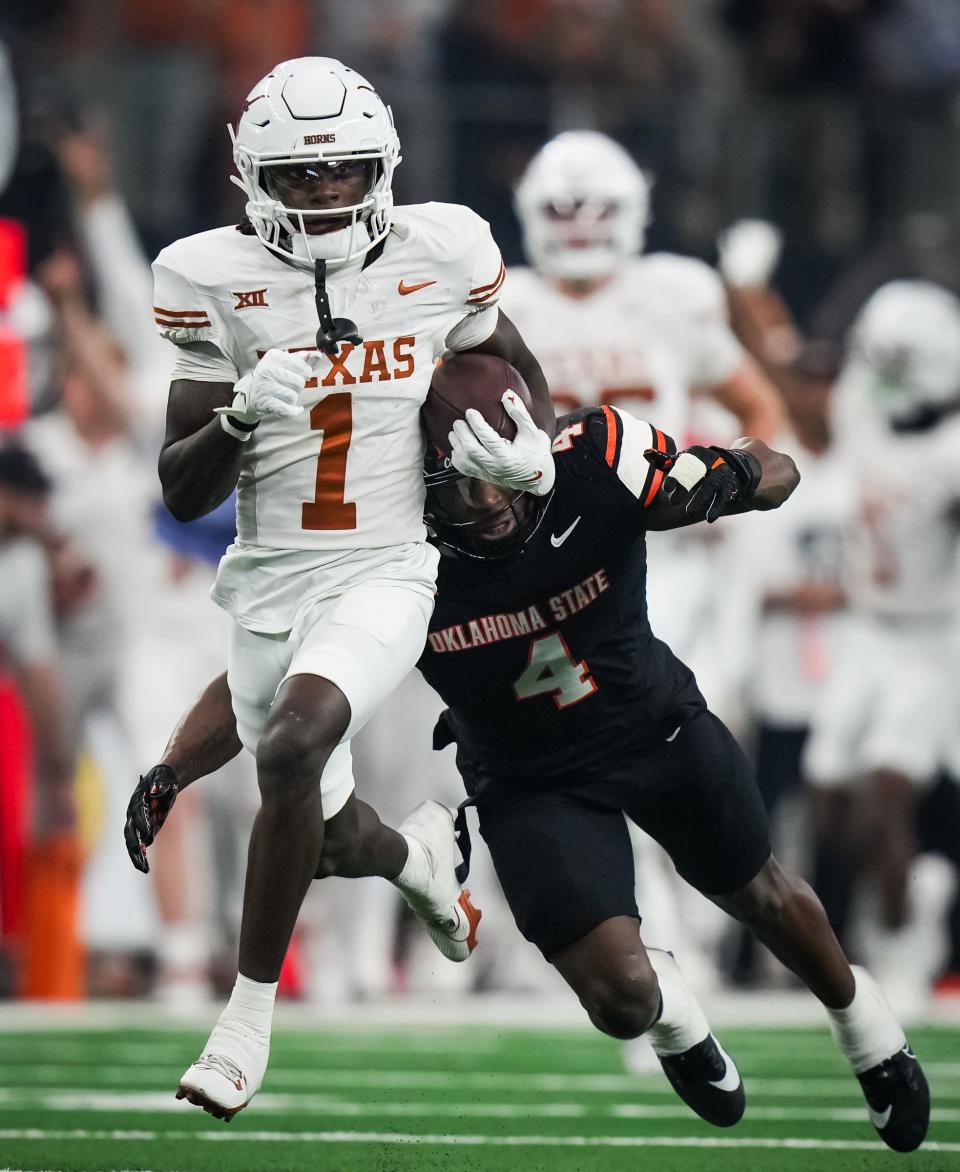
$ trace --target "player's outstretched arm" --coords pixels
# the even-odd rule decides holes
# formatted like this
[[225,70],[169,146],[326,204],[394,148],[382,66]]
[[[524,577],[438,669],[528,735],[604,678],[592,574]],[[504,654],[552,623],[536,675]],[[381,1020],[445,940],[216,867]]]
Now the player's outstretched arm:
[[793,459],[787,454],[771,448],[762,440],[752,437],[745,437],[733,442],[732,450],[745,451],[753,455],[760,465],[761,473],[759,483],[750,498],[732,502],[725,512],[729,514],[776,509],[788,499],[800,482],[800,474]]
[[650,449],[646,454],[647,460],[665,474],[654,500],[647,510],[646,527],[653,530],[673,529],[704,520],[712,522],[723,516],[757,510],[777,509],[792,493],[801,479],[795,463],[788,455],[774,450],[758,438],[746,437],[736,441],[730,448],[695,446],[673,455]]
[[223,767],[241,751],[242,745],[236,730],[236,723],[226,671],[209,683],[193,705],[180,719],[166,746],[161,761],[176,774],[179,790]]
[[146,874],[149,870],[146,852],[165,822],[180,791],[197,780],[216,771],[235,757],[242,747],[237,732],[226,672],[211,682],[188,712],[181,718],[168,743],[160,762],[141,777],[129,801],[124,831],[128,853],[135,867]]
[[533,402],[532,416],[537,425],[552,438],[555,433],[555,412],[550,396],[547,382],[539,363],[524,341],[516,326],[500,308],[498,322],[493,332],[484,342],[473,348],[477,352],[492,355],[503,359],[515,368],[522,376],[530,392]]

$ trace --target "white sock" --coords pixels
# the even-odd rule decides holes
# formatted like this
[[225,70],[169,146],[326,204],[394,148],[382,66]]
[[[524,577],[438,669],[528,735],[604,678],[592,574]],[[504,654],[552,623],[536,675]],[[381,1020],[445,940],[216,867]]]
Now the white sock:
[[855,1073],[860,1074],[892,1056],[906,1044],[904,1033],[892,1010],[878,987],[866,970],[858,966],[852,966],[855,982],[855,992],[851,1004],[843,1010],[827,1009],[830,1030],[841,1051],[851,1064]]
[[408,846],[408,854],[404,865],[400,872],[392,882],[401,889],[420,891],[426,886],[430,878],[432,871],[430,859],[424,846],[420,841],[406,834],[401,834]]
[[659,1021],[645,1033],[657,1055],[667,1056],[682,1053],[704,1040],[710,1032],[706,1018],[699,1004],[689,988],[674,958],[668,953],[658,949],[647,948],[647,952],[652,967],[657,974],[663,1006]]
[[256,982],[239,974],[227,1005],[221,1015],[214,1033],[222,1026],[230,1027],[238,1025],[244,1028],[242,1033],[248,1033],[265,1042],[269,1042],[278,982],[268,983]]

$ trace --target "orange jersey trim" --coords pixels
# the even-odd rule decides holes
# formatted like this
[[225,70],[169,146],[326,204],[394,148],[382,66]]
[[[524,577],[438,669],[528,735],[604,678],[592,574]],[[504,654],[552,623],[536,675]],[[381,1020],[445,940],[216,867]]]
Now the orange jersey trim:
[[155,317],[155,321],[158,326],[165,328],[178,328],[189,329],[210,327],[211,323],[209,319],[198,320],[198,319],[183,320],[171,319],[166,319]]
[[505,273],[505,268],[504,263],[501,258],[499,269],[494,281],[482,286],[476,287],[469,290],[469,295],[474,295],[483,293],[490,289],[501,280]]
[[[648,494],[644,502],[644,508],[649,507],[655,498],[664,477],[664,473],[662,469],[655,469]],[[654,428],[655,446],[657,451],[666,453],[666,443],[665,438],[662,432]]]
[[606,421],[607,427],[607,441],[605,455],[606,463],[613,469],[616,450],[616,442],[617,434],[616,421],[612,410],[608,405],[603,405],[602,408]]
[[488,301],[497,294],[505,281],[506,271],[501,262],[501,269],[497,280],[490,286],[485,286],[489,291],[481,295],[468,297],[466,303],[469,304],[479,304]]
[[172,311],[158,306],[154,306],[156,325],[165,328],[181,328],[185,329],[211,327],[211,322],[206,311],[194,311],[190,310],[180,311]]

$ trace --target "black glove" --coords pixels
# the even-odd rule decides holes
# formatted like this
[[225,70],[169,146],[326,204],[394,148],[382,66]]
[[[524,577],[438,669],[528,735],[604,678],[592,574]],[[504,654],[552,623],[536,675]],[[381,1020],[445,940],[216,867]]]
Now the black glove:
[[124,833],[127,851],[134,866],[143,873],[149,873],[146,850],[162,827],[174,804],[179,789],[173,769],[161,764],[150,769],[146,775],[141,776],[128,805]]
[[759,461],[750,453],[742,449],[729,449],[696,445],[672,456],[650,448],[644,453],[648,461],[666,473],[660,490],[670,504],[684,507],[686,513],[700,520],[715,521],[733,501],[746,501],[752,496],[760,482],[762,471]]

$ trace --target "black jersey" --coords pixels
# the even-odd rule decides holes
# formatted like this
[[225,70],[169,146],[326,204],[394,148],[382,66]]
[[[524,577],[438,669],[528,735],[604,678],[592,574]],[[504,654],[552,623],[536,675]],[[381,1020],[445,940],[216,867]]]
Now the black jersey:
[[436,603],[419,669],[449,707],[449,720],[466,772],[539,778],[577,770],[612,753],[648,746],[706,707],[692,674],[650,630],[645,599],[646,560],[644,517],[663,477],[642,454],[650,446],[673,452],[673,441],[648,425],[609,407],[581,410],[563,418],[555,444],[556,486],[540,525],[520,554],[500,561],[441,558]]

